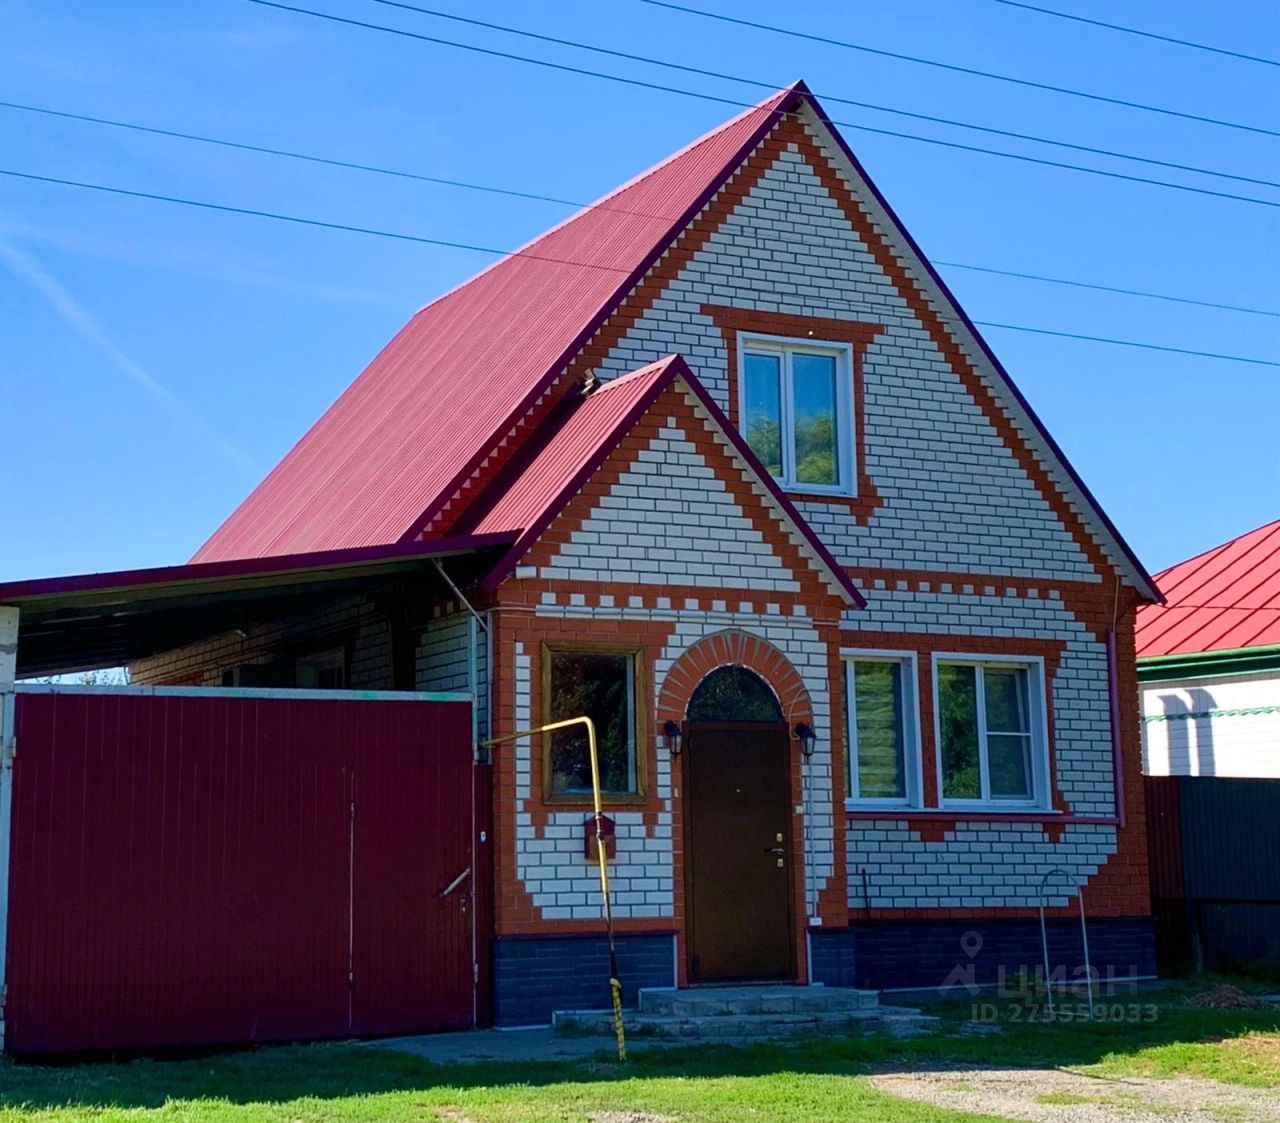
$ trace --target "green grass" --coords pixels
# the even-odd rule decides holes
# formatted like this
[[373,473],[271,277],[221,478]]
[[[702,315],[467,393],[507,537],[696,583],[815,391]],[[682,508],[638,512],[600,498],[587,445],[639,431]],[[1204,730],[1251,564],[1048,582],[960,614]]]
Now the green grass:
[[[630,1111],[677,1118],[681,1123],[752,1120],[768,1123],[858,1120],[870,1123],[952,1123],[979,1118],[894,1098],[873,1089],[863,1074],[879,1066],[980,1065],[1076,1066],[1103,1074],[1194,1075],[1232,1083],[1280,1087],[1280,1011],[1215,1011],[1188,1007],[1184,989],[1143,998],[1158,1004],[1153,1021],[1061,1025],[1015,1024],[996,1036],[962,1037],[946,1033],[909,1041],[872,1038],[806,1040],[784,1046],[665,1048],[637,1052],[625,1067],[602,1057],[574,1063],[437,1066],[404,1054],[349,1045],[293,1046],[227,1053],[201,1059],[150,1060],[57,1067],[0,1063],[0,1123],[201,1120],[235,1123],[353,1123],[364,1120],[458,1123],[587,1120],[594,1111]],[[951,1030],[969,1015],[968,1003],[936,1008]]]

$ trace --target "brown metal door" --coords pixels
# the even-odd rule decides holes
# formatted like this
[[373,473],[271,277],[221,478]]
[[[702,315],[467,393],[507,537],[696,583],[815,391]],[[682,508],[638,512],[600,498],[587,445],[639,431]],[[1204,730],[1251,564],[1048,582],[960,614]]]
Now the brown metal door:
[[791,907],[790,832],[787,729],[783,724],[689,724],[686,734],[685,765],[685,855],[690,979],[694,982],[794,978],[794,946]]

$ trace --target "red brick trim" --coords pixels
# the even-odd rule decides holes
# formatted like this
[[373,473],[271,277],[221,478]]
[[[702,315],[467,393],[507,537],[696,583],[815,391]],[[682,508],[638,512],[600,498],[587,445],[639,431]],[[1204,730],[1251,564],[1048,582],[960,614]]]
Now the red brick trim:
[[[692,695],[704,677],[723,666],[743,666],[759,674],[776,694],[789,728],[800,722],[813,725],[813,712],[809,693],[796,669],[782,652],[764,639],[732,628],[703,637],[688,647],[670,668],[658,694],[658,722],[683,721]],[[803,756],[794,738],[790,742],[788,802],[792,808],[791,852],[793,915],[797,920],[796,943],[797,982],[807,978],[807,942],[805,938],[807,895],[803,816],[794,810],[803,804]],[[675,843],[673,871],[678,922],[679,969],[681,986],[687,982],[687,966],[684,846],[685,828],[683,794],[677,789],[673,801]]]
[[734,629],[728,629],[702,638],[685,650],[669,671],[660,688],[657,707],[659,723],[671,720],[682,722],[694,690],[709,673],[723,666],[741,666],[753,670],[767,682],[778,698],[789,728],[800,722],[813,724],[812,708],[808,692],[797,671],[782,652],[762,638]]
[[[567,544],[652,441],[667,434],[666,423],[671,420],[703,458],[775,554],[786,564],[801,590],[798,594],[750,592],[753,599],[772,603],[803,603],[818,613],[838,614],[845,607],[812,557],[801,550],[785,527],[784,519],[746,479],[738,459],[677,385],[664,391],[649,410],[530,549],[521,563],[532,568],[548,565],[563,545]],[[698,592],[703,598],[715,591],[697,586]],[[664,585],[662,595],[672,595]]]
[[864,244],[918,320],[1002,440],[1100,575],[1116,573],[1104,552],[1034,452],[1030,444],[998,402],[976,368],[952,334],[915,279],[908,272],[836,168],[803,125],[788,118],[780,123],[774,134],[795,144]]

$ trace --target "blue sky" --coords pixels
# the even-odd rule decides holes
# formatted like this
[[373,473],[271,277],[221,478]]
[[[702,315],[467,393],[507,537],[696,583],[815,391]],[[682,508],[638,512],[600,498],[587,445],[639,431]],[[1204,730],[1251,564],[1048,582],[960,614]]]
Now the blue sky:
[[[10,485],[0,490],[0,580],[184,561],[416,308],[491,261],[479,254],[226,215],[0,177],[0,436]],[[347,27],[237,1],[0,0],[0,98],[566,198],[591,200],[734,113],[733,107],[566,74]],[[1122,531],[1154,571],[1280,514],[1280,370],[990,329],[988,340]],[[930,257],[1280,310],[1280,210],[1046,168],[846,129],[845,136]],[[1267,179],[1280,179],[1280,139],[1051,94],[712,22],[630,0],[511,3],[437,0],[438,9],[783,85],[798,76],[825,93]],[[569,208],[330,168],[0,109],[0,167],[495,247],[514,247],[567,214]],[[856,42],[1271,128],[1280,128],[1280,69],[1056,20],[987,0],[923,0],[910,4],[687,0],[693,4]],[[1280,320],[942,269],[973,318],[1280,360]],[[1056,0],[1056,7],[1280,59],[1280,9],[1269,0],[1217,4]],[[360,0],[291,0],[302,7],[735,99],[757,101],[764,91],[470,28]],[[834,118],[1280,200],[1279,190],[1076,154],[832,104]]]

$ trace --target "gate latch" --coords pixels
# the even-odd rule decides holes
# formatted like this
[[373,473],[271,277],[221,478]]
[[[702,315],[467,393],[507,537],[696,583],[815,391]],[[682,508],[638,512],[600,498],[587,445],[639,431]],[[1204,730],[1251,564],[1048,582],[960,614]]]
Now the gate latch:
[[465,880],[471,874],[470,866],[461,872],[451,883],[438,894],[441,899],[445,898],[452,894]]

